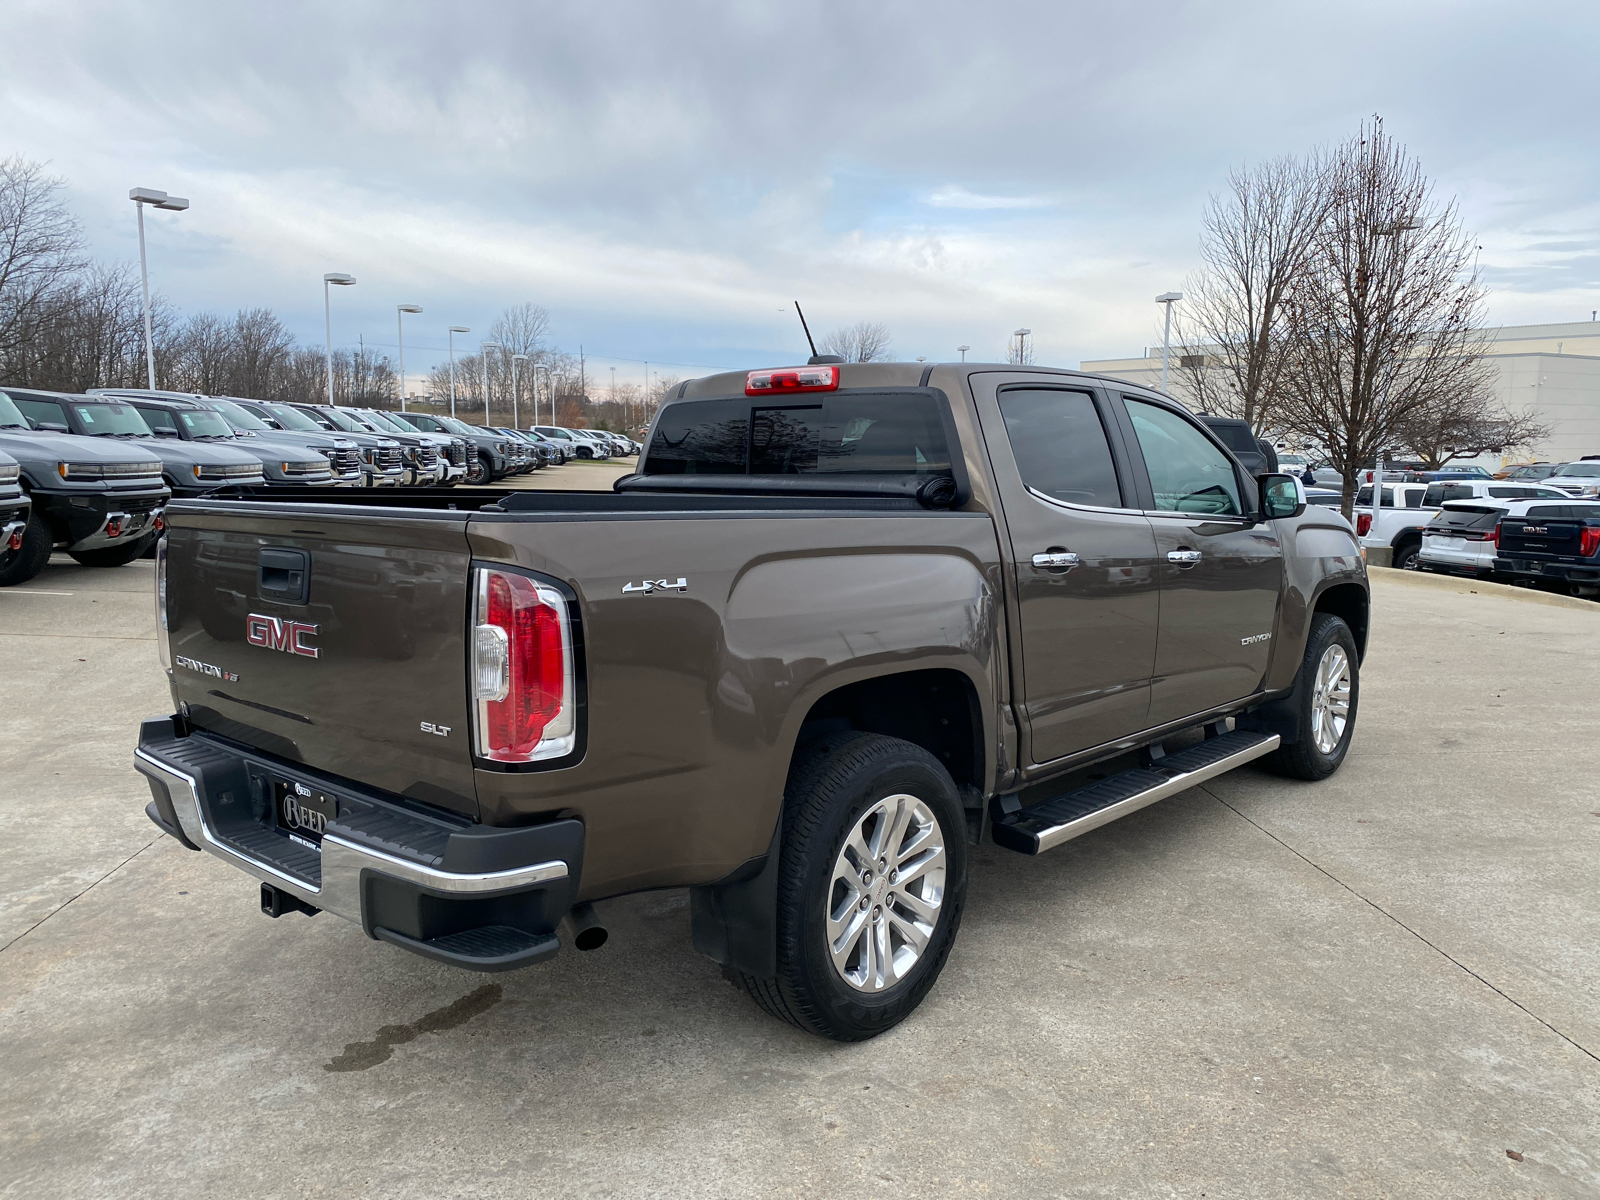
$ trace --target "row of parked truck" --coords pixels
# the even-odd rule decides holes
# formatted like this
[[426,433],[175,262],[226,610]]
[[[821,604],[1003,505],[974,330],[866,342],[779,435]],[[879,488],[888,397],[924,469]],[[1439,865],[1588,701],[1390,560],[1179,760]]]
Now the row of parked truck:
[[166,501],[204,495],[225,488],[390,487],[450,487],[462,482],[478,486],[579,458],[607,458],[637,449],[620,435],[546,427],[533,430],[487,428],[428,414],[142,390],[97,389],[83,395],[0,387],[0,586],[21,583],[37,575],[57,547],[87,566],[120,566],[148,551],[163,530]]

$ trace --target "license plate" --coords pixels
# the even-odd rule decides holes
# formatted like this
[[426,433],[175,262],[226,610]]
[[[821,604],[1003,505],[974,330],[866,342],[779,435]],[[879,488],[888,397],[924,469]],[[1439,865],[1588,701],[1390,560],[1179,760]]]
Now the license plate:
[[1462,550],[1465,546],[1465,539],[1457,537],[1442,537],[1436,536],[1429,539],[1437,544],[1437,548],[1453,550]]
[[337,816],[337,803],[334,797],[317,789],[291,781],[277,780],[274,784],[274,807],[277,827],[287,833],[290,839],[309,848],[320,850],[320,843],[327,824]]

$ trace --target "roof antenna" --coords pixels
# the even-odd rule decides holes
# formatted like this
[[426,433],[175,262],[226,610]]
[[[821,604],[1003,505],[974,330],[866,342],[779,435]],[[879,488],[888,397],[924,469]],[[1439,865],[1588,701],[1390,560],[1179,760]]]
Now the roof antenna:
[[813,357],[817,354],[816,348],[805,319],[798,300],[794,302],[797,313],[798,314]]
[[799,302],[795,300],[794,304],[811,350],[811,356],[808,365],[842,363],[846,361],[841,357],[834,355],[820,355],[817,351]]

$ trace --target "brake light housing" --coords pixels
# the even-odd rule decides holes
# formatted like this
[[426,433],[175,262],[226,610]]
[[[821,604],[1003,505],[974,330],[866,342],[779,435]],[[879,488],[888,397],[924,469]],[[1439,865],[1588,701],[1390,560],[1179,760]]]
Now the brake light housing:
[[577,746],[576,675],[571,615],[567,598],[556,588],[514,571],[484,567],[475,569],[474,618],[471,642],[471,691],[474,702],[474,748],[479,758],[506,764],[541,762],[570,756]]
[[748,372],[745,395],[756,396],[783,393],[812,392],[836,390],[839,386],[839,369],[837,365],[812,365],[801,367],[791,367]]
[[1584,527],[1580,535],[1580,555],[1584,557],[1592,557],[1600,552],[1600,527]]
[[1357,515],[1356,528],[1359,537],[1364,537],[1368,535],[1371,529],[1373,518],[1371,513],[1361,513]]

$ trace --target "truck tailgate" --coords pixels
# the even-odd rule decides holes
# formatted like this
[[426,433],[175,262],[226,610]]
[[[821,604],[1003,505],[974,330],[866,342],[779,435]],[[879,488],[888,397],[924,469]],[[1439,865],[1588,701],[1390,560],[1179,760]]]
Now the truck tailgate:
[[231,502],[226,509],[179,505],[170,517],[167,566],[168,623],[175,693],[194,725],[299,763],[475,817],[478,811],[469,746],[466,662],[469,556],[465,530],[470,513]]

